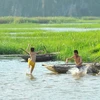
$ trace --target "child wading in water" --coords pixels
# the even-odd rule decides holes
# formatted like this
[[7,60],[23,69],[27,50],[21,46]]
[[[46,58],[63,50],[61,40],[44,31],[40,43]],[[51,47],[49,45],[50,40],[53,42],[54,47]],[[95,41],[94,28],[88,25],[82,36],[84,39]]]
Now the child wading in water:
[[71,57],[66,59],[66,63],[68,63],[69,60],[74,59],[76,66],[76,67],[80,69],[82,66],[82,59],[78,54],[78,50],[74,50],[74,55]]
[[[36,60],[36,54],[40,52],[43,52],[41,51],[35,52],[35,48],[34,47],[30,47],[30,51],[28,52],[27,52],[30,56],[30,58],[28,58],[28,65],[30,69],[30,74],[31,76],[34,69]],[[29,49],[29,44],[28,47]]]
[[35,66],[36,58],[36,52],[34,52],[34,48],[32,46],[30,49],[29,56],[30,54],[30,58],[28,58],[28,64],[30,69],[30,73],[31,75]]

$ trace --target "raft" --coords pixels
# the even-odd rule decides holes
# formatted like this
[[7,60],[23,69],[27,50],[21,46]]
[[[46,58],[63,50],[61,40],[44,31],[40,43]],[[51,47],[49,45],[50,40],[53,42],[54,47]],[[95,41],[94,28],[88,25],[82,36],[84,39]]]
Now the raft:
[[[36,62],[40,62],[49,61],[53,61],[55,57],[55,54],[37,54],[36,58]],[[21,55],[22,59],[25,59],[23,60],[28,61],[28,58],[31,56],[27,55],[23,55],[22,57]]]
[[[44,64],[41,66],[46,66],[44,67],[51,71],[57,73],[67,73],[71,68],[75,68],[76,66],[77,65],[69,64],[64,64],[52,65],[48,65]],[[100,64],[94,64],[96,65],[92,64],[87,64],[84,66],[88,67],[87,70],[88,75],[89,73],[98,74],[100,71],[99,72],[100,68]]]

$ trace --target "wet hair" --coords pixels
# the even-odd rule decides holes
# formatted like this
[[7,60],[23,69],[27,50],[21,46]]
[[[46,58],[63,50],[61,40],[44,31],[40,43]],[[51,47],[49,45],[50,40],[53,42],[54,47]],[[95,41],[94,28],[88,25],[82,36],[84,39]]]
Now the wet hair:
[[34,52],[35,48],[31,47],[30,50],[32,52]]
[[78,50],[73,50],[75,51],[73,52],[78,54]]

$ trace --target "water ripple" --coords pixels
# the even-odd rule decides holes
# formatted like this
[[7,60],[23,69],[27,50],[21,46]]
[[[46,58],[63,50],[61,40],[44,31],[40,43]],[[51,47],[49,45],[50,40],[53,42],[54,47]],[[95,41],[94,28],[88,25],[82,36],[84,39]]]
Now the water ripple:
[[[56,100],[54,99],[61,100],[91,100],[99,100],[100,98],[100,92],[99,75],[98,77],[90,75],[86,75],[86,76],[78,80],[76,80],[69,74],[55,74],[53,73],[41,66],[44,62],[40,63],[36,63],[36,65],[33,74],[34,79],[30,79],[30,78],[26,76],[27,64],[26,62],[22,62],[18,59],[7,60],[3,59],[5,60],[0,60],[0,100]],[[58,62],[47,62],[48,65],[48,63],[53,64]]]

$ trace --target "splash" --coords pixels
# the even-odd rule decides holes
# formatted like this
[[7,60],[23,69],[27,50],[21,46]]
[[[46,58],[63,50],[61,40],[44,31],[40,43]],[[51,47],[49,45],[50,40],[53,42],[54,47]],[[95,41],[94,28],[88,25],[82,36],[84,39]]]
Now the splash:
[[79,69],[77,67],[73,68],[72,67],[69,71],[75,79],[79,79],[87,74],[87,71],[88,67],[84,66]]

